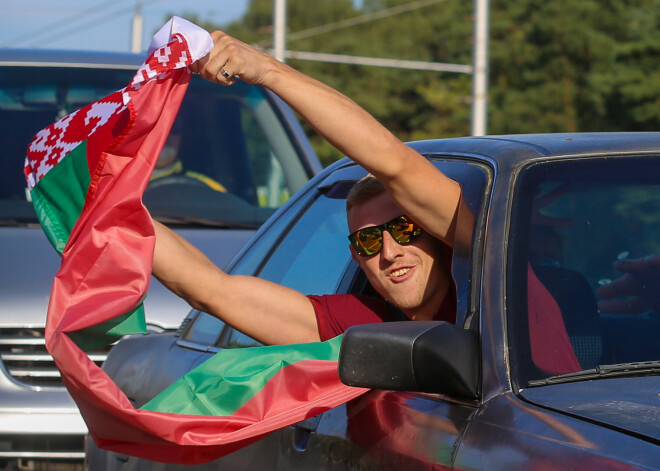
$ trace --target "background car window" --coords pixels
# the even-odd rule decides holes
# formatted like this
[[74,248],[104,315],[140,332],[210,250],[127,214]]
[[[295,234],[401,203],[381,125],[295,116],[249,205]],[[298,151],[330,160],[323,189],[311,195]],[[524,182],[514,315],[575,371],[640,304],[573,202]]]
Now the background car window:
[[[219,87],[194,76],[143,200],[155,218],[169,224],[256,228],[307,181],[310,174],[282,122],[262,89],[240,82],[231,87]],[[22,170],[27,146],[36,132],[62,117],[113,92],[132,78],[134,71],[85,68],[55,68],[13,67],[3,69],[0,90],[0,121],[13,124],[0,130],[0,140],[6,144],[0,164],[0,219],[6,223],[36,223],[31,203],[27,201]]]
[[296,191],[306,183],[308,174],[263,91],[240,82],[231,87],[218,87],[203,81],[196,81],[190,86],[150,183],[144,195],[145,203],[155,217],[169,223],[214,225],[238,227],[258,227]]
[[2,67],[0,79],[0,122],[12,124],[0,127],[0,140],[3,144],[3,154],[0,160],[0,220],[4,224],[24,224],[37,222],[32,205],[27,198],[23,168],[27,146],[38,131],[79,108],[111,93],[117,89],[117,83],[128,83],[132,75],[130,71],[84,70],[69,68],[60,68]]
[[511,233],[515,236],[510,250],[516,262],[509,294],[515,299],[512,324],[514,333],[512,347],[523,385],[531,380],[595,367],[599,365],[660,360],[660,350],[657,339],[660,334],[660,313],[650,310],[637,314],[623,314],[600,309],[596,289],[623,275],[612,265],[615,260],[643,257],[660,252],[660,166],[655,159],[591,159],[587,161],[560,162],[533,166],[523,173],[516,195],[516,215]]

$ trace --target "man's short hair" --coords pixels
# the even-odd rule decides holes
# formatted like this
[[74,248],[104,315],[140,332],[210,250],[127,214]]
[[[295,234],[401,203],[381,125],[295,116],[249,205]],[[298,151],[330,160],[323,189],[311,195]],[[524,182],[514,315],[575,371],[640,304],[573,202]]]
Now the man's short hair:
[[353,186],[349,192],[346,199],[346,208],[347,214],[354,207],[364,203],[381,194],[387,192],[385,187],[373,174],[368,174],[368,175],[357,181]]

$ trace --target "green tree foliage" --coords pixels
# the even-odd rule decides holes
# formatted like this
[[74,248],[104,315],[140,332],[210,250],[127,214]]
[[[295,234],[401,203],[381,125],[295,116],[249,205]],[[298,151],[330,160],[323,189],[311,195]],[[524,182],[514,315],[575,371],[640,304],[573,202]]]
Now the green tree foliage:
[[559,132],[659,129],[660,109],[657,105],[660,90],[656,80],[659,71],[656,62],[660,41],[657,0],[555,0],[548,2],[537,0],[494,0],[492,14],[490,60],[490,133]]
[[[660,0],[491,0],[490,25],[489,134],[541,132],[656,130],[660,128],[660,69],[657,64],[660,53]],[[420,5],[412,0],[364,0],[356,4],[350,0],[287,0],[288,49],[292,50],[470,65],[473,45],[473,3],[456,0],[439,0],[406,12],[327,32],[296,39],[294,33],[406,4]],[[289,60],[291,65],[327,83],[353,98],[403,140],[468,135],[470,130],[471,77],[463,74],[419,71]],[[249,43],[271,48],[273,0],[252,0],[243,19],[225,27],[226,31]],[[341,156],[309,129],[312,141],[323,162],[328,163]]]
[[[469,123],[471,78],[466,75],[305,61],[287,60],[291,65],[347,94],[365,108],[403,140],[419,139],[431,136],[465,135],[469,133]],[[471,55],[472,13],[470,5],[452,0],[440,0],[432,4],[407,12],[299,39],[292,35],[286,46],[292,50],[383,58],[469,64]],[[304,0],[287,0],[287,29],[290,34],[323,25],[332,24],[368,13],[407,4],[407,0],[365,1],[359,10],[351,0],[327,0],[312,2]],[[272,45],[272,0],[252,0],[243,20],[230,25],[225,30],[245,41],[267,47]],[[311,142],[326,165],[342,155],[310,131]]]

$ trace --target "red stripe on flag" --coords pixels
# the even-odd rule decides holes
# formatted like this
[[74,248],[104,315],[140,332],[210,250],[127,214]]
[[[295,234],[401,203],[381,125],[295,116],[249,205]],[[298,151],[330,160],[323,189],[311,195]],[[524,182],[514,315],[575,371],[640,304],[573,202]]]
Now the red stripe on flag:
[[[336,361],[320,360],[307,360],[286,366],[271,379],[260,392],[234,413],[231,417],[264,420],[268,419],[277,428],[291,424],[291,416],[298,416],[300,421],[315,416],[335,406],[343,403],[364,393],[367,389],[348,387],[341,382],[338,376]],[[322,393],[327,401],[317,408],[309,407]],[[329,406],[332,402],[336,405]]]
[[[89,430],[98,446],[108,450],[162,462],[195,464],[213,460],[245,446],[280,428],[316,415],[346,402],[364,393],[364,389],[348,387],[338,379],[336,362],[315,360],[298,362],[285,368],[271,379],[263,390],[231,416],[225,417],[200,416],[166,413],[135,409],[107,375],[83,354],[75,359],[79,365],[58,365],[58,367],[75,371],[81,363],[85,363],[85,375],[76,378],[84,384],[94,385],[97,394],[90,396],[80,384],[71,384],[72,374],[63,375],[70,391],[80,408],[86,421],[104,425]],[[67,336],[57,345],[65,350],[78,349]],[[305,384],[301,384],[301,378],[306,379]]]

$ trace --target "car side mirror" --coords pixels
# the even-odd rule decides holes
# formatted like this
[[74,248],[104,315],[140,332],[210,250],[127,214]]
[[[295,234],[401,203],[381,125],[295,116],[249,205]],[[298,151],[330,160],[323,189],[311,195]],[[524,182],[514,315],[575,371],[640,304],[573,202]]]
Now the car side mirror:
[[436,393],[462,399],[476,399],[478,395],[479,363],[477,335],[472,331],[460,328],[451,323],[434,321],[409,321],[359,325],[349,328],[344,334],[339,355],[339,377],[346,385],[373,389]]

